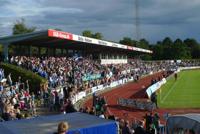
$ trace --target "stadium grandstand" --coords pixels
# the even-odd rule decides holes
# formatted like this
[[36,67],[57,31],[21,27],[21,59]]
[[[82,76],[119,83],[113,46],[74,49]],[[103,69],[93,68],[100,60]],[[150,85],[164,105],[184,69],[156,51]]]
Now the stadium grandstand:
[[[0,43],[3,44],[4,48],[4,60],[8,60],[8,47],[11,45],[18,45],[22,46],[25,45],[32,46],[36,46],[38,49],[38,55],[41,55],[41,47],[43,47],[47,48],[45,54],[49,56],[50,55],[54,55],[55,57],[56,49],[61,49],[60,55],[61,54],[74,55],[75,53],[81,55],[85,57],[91,54],[94,59],[100,59],[102,64],[111,63],[115,64],[118,63],[127,63],[127,59],[130,57],[134,57],[132,56],[136,54],[132,52],[135,52],[152,53],[152,51],[140,48],[129,46],[124,45],[112,42],[105,41],[91,38],[73,34],[71,33],[48,29],[48,30],[31,33],[26,34],[0,38]],[[26,53],[22,52],[24,56],[25,55],[31,55],[31,49],[29,49]],[[20,54],[18,51],[16,54]],[[48,49],[52,49],[52,51],[50,50]]]
[[[86,134],[106,134],[110,133],[131,134],[146,134],[146,132],[152,134],[158,133],[165,134],[166,128],[165,124],[168,118],[171,113],[177,113],[177,111],[169,111],[161,107],[168,101],[172,88],[168,91],[163,90],[164,96],[160,89],[163,85],[167,85],[167,80],[172,81],[171,87],[176,86],[179,80],[182,80],[182,75],[179,77],[183,70],[200,69],[200,60],[187,60],[183,61],[179,60],[155,61],[143,61],[135,57],[141,54],[150,54],[154,53],[150,50],[124,45],[118,43],[95,39],[57,30],[49,29],[47,30],[0,38],[0,42],[3,46],[3,60],[0,71],[0,89],[1,99],[0,106],[1,118],[0,131],[4,133],[11,133],[15,134],[22,133],[54,133],[59,122],[64,127],[62,131],[68,131],[69,134],[75,133]],[[28,47],[27,52],[22,49],[9,54],[9,46]],[[200,129],[191,127],[187,129],[195,132]],[[177,73],[175,82],[172,76]],[[32,47],[38,48],[36,51],[32,51]],[[170,132],[174,128],[170,126]],[[50,114],[61,114],[51,116]],[[194,75],[197,80],[198,76]]]

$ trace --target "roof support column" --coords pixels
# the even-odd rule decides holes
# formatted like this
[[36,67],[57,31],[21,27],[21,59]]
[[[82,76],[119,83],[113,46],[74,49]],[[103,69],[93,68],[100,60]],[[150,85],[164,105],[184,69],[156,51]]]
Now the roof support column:
[[53,48],[53,55],[55,58],[56,54],[56,48]]
[[46,56],[49,56],[49,48],[47,46],[46,51]]
[[105,55],[105,59],[111,59],[107,53]]
[[41,56],[41,47],[38,47],[39,56]]
[[69,56],[68,53],[68,49],[64,49],[66,50],[66,52],[65,56]]
[[9,43],[4,43],[3,46],[3,52],[4,62],[8,62],[9,58],[8,60],[8,49]]
[[61,56],[64,56],[64,53],[62,47],[61,50]]
[[28,49],[28,55],[31,56],[32,54],[31,50],[31,46],[29,44]]

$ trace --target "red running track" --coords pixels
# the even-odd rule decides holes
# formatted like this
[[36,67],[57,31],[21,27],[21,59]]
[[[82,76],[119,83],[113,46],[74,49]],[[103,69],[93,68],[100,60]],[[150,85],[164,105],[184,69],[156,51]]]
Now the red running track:
[[[145,77],[141,79],[137,82],[131,82],[106,92],[102,94],[101,95],[101,96],[105,96],[108,106],[107,108],[109,113],[115,115],[115,117],[117,117],[125,119],[130,121],[131,123],[135,119],[143,120],[143,116],[149,111],[140,110],[132,108],[124,107],[118,105],[117,102],[118,98],[129,98],[143,99],[147,99],[147,97],[145,91],[146,87],[150,86],[152,77],[157,79],[158,77],[162,77],[164,72],[160,72],[150,76]],[[158,109],[152,112],[158,112],[161,118],[161,122],[163,123],[165,122],[162,115],[164,115],[164,113],[176,114],[191,113],[199,113],[200,111],[200,109]],[[84,105],[86,107],[92,107],[92,98],[88,100],[87,100]]]

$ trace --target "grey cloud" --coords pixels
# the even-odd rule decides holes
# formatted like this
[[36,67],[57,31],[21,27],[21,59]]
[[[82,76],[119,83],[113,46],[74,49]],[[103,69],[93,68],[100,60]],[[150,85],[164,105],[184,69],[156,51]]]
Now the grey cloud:
[[[59,28],[66,31],[73,32],[79,34],[86,29],[90,29],[95,32],[102,32],[107,40],[113,40],[117,41],[126,36],[135,37],[135,11],[134,0],[55,0],[32,0],[28,3],[24,0],[17,0],[22,2],[24,1],[23,8],[19,6],[15,7],[13,4],[12,0],[0,0],[0,2],[4,1],[6,3],[0,6],[0,10],[3,9],[8,8],[9,6],[14,8],[9,12],[4,12],[1,19],[0,24],[0,32],[5,34],[9,34],[11,30],[12,25],[10,23],[22,17],[26,20],[27,24],[31,26],[35,26],[39,29],[55,28]],[[199,9],[200,3],[198,0],[192,0],[192,2],[187,0],[138,0],[140,8],[140,26],[142,37],[146,38],[151,41],[160,40],[165,36],[182,37],[192,36],[197,37],[197,32],[195,31],[191,33],[189,27],[194,30],[198,30],[198,24],[200,21]],[[25,6],[31,3],[32,7]],[[11,13],[10,17],[4,17]],[[6,28],[8,32],[6,32]]]

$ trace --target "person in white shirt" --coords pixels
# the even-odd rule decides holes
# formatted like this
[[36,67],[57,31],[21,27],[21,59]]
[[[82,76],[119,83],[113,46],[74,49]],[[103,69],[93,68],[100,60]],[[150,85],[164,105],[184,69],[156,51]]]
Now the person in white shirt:
[[9,73],[9,75],[7,77],[8,82],[10,86],[12,86],[12,82],[11,73]]
[[105,120],[105,116],[102,111],[101,114],[100,113],[99,118],[104,118]]

